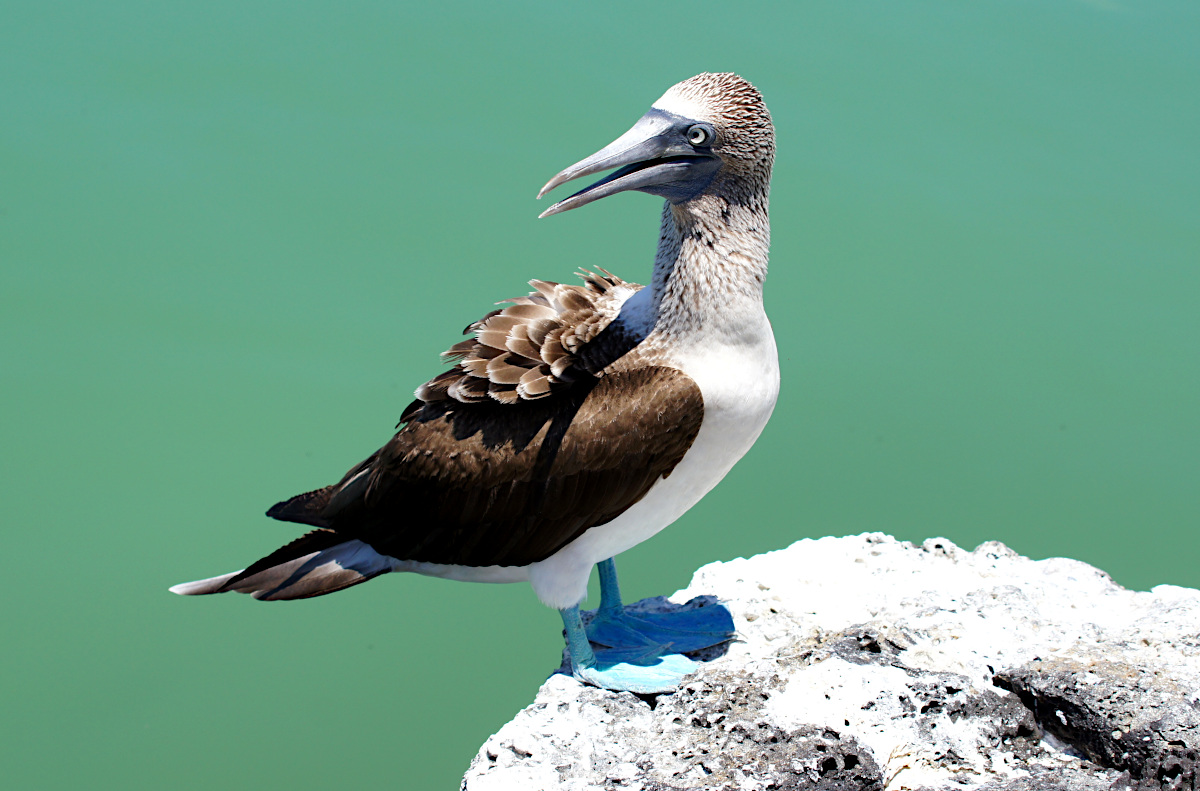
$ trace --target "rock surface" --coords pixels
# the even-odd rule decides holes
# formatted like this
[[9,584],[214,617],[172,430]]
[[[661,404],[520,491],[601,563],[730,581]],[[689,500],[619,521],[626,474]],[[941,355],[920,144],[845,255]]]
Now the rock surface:
[[[968,552],[941,538],[916,546],[878,533],[852,537],[805,540],[777,552],[705,566],[669,601],[701,606],[715,596],[731,610],[740,637],[672,695],[642,696],[594,689],[558,673],[545,682],[534,702],[484,744],[462,782],[467,791],[566,789],[672,789],[817,790],[983,789],[987,791],[1200,788],[1200,591],[1164,585],[1145,593],[1122,589],[1100,570],[1070,559],[1029,560],[993,541]],[[634,605],[647,608],[669,606],[660,598]]]

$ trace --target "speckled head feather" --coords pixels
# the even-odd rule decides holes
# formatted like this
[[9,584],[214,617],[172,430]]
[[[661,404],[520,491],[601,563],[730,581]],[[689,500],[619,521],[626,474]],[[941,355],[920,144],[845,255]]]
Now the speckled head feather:
[[712,147],[739,176],[769,180],[775,149],[774,129],[771,117],[760,92],[750,83],[734,73],[702,73],[672,86],[653,106],[664,111],[712,124],[718,133],[718,142]]

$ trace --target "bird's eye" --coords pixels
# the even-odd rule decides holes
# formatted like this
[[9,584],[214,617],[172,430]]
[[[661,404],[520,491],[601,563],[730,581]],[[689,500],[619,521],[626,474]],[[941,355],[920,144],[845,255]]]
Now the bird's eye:
[[687,132],[687,138],[689,143],[694,146],[702,146],[711,142],[713,135],[709,129],[699,125],[693,125]]

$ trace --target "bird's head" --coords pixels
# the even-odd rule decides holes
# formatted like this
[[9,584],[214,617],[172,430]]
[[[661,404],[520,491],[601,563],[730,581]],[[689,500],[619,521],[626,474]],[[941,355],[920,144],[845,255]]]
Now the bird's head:
[[573,179],[617,168],[605,178],[548,208],[540,217],[564,212],[619,192],[635,190],[660,196],[674,204],[684,204],[706,194],[720,194],[731,200],[752,200],[767,193],[775,147],[772,120],[759,91],[735,73],[704,73],[681,82],[669,89],[629,131],[596,153],[560,172],[543,187],[538,197]]

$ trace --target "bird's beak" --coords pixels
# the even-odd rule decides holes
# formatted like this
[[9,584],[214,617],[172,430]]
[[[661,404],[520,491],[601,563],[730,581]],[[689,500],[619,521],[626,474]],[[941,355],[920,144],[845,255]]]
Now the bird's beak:
[[538,216],[545,217],[570,210],[623,191],[637,190],[661,196],[676,202],[689,199],[709,184],[722,164],[720,158],[710,152],[696,149],[687,142],[686,131],[695,121],[652,108],[628,131],[616,140],[596,153],[560,172],[541,189],[538,198],[563,183],[614,168],[619,169],[597,182],[548,208]]

